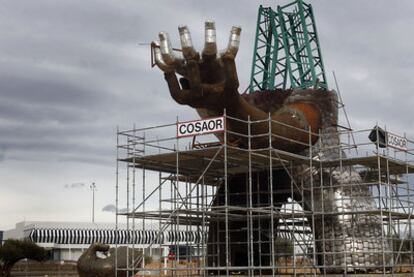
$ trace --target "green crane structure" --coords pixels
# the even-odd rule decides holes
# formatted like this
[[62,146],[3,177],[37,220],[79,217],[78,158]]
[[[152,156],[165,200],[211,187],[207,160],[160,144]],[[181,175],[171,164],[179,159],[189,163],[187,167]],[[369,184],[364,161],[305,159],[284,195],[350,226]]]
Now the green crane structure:
[[307,88],[315,87],[324,89],[328,88],[318,36],[313,13],[312,6],[300,0],[297,0],[289,4],[282,6],[277,6],[276,11],[270,7],[259,6],[255,43],[254,46],[253,61],[249,89],[250,92],[256,91],[273,90],[278,88],[282,89]]

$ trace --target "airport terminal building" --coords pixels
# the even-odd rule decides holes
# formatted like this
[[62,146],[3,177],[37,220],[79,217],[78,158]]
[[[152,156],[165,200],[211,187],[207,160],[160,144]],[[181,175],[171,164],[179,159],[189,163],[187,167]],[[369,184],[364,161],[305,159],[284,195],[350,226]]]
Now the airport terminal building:
[[146,254],[153,256],[164,256],[168,255],[169,245],[183,243],[188,244],[189,241],[194,243],[200,243],[201,237],[201,233],[190,231],[166,231],[159,234],[158,230],[149,226],[145,229],[136,227],[135,231],[127,230],[127,225],[118,224],[118,228],[112,223],[61,222],[22,221],[16,224],[15,228],[4,232],[3,239],[29,239],[44,248],[50,251],[53,260],[76,261],[84,251],[93,243],[97,242],[112,245],[129,245],[132,247],[144,249],[148,247],[151,242],[157,241],[156,246],[148,249],[151,252]]

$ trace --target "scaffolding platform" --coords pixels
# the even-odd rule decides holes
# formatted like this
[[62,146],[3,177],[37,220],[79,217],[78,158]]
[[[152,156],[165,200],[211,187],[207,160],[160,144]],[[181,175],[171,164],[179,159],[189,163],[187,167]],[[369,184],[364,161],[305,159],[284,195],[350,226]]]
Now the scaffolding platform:
[[[177,164],[179,164],[180,171],[179,174],[183,176],[190,176],[199,175],[200,171],[204,169],[210,162],[213,162],[209,169],[208,176],[223,176],[224,172],[223,166],[224,158],[223,146],[214,146],[206,148],[177,151],[167,153],[143,156],[134,156],[120,160],[138,168],[144,168],[149,170],[160,171],[173,174],[177,174]],[[297,164],[304,163],[309,163],[309,158],[305,156],[299,155],[276,149],[262,149],[248,150],[231,146],[227,146],[227,173],[230,175],[236,175],[248,171],[249,160],[253,171],[262,171],[268,168],[269,161],[269,157],[272,157],[272,164],[273,168],[282,168],[282,164],[291,163]]]
[[363,166],[368,169],[380,169],[381,172],[387,172],[390,174],[407,174],[414,173],[414,164],[406,161],[395,159],[391,157],[382,155],[374,155],[370,156],[360,157],[344,158],[335,160],[325,161],[320,161],[323,167],[328,167],[351,166]]
[[[408,139],[407,149],[382,148],[368,140],[369,130],[347,130],[337,133],[342,139],[340,144],[325,149],[321,144],[309,144],[306,150],[299,153],[283,151],[273,146],[261,149],[249,149],[221,141],[210,135],[196,143],[194,138],[177,138],[176,133],[176,123],[118,132],[118,146],[116,196],[117,222],[124,219],[132,232],[139,226],[145,230],[151,226],[160,235],[143,248],[144,253],[167,247],[157,239],[166,232],[196,232],[200,240],[186,240],[184,234],[179,241],[168,244],[169,249],[181,249],[185,254],[176,253],[172,262],[182,266],[170,268],[168,251],[160,255],[163,275],[180,275],[187,269],[186,276],[227,276],[236,274],[240,276],[296,276],[302,274],[313,276],[344,276],[328,274],[334,270],[356,276],[412,276],[414,269],[414,219],[414,192],[412,184],[414,169],[413,156],[414,142]],[[392,248],[371,253],[380,257],[381,262],[375,265],[363,260],[355,268],[328,262],[339,257],[355,257],[354,248],[345,246],[346,240],[320,236],[321,229],[333,224],[332,217],[355,222],[375,217],[382,230],[378,236]],[[336,170],[345,174],[351,171],[360,175],[361,179],[358,183],[349,182],[335,183],[323,179],[325,174]],[[281,238],[288,238],[293,247],[293,252],[278,252],[275,247]],[[134,273],[152,271],[137,259],[127,268]],[[284,172],[289,181],[283,186],[266,185],[267,180],[271,185],[278,181],[275,172]],[[324,151],[337,151],[337,159],[322,159]],[[330,200],[334,207],[325,204],[331,197],[339,197],[345,190],[353,197],[341,196],[337,202]],[[241,253],[246,256],[246,266],[238,265],[237,256]],[[230,185],[238,178],[246,181],[238,188]],[[403,265],[411,271],[406,275],[397,271]],[[338,245],[335,251],[317,245]],[[358,143],[351,143],[349,137],[364,138]],[[243,249],[236,255],[228,251],[239,247]],[[257,261],[258,249],[263,249],[262,257]],[[291,265],[282,265],[280,259],[287,259]],[[362,269],[373,274],[355,274]],[[358,236],[359,241],[370,236],[364,234]],[[221,257],[226,257],[217,264],[208,261],[216,261]],[[368,201],[372,208],[363,208]],[[293,275],[281,273],[288,269]],[[369,194],[368,200],[358,199]],[[228,136],[225,129],[221,136]],[[269,263],[261,265],[262,260]],[[390,262],[384,261],[391,256]]]
[[[326,161],[322,161],[317,158],[311,158],[275,149],[267,149],[251,150],[251,154],[245,149],[228,146],[227,155],[228,175],[236,175],[247,171],[250,159],[252,171],[261,171],[268,168],[269,161],[269,157],[273,158],[272,164],[273,168],[281,168],[283,164],[296,165],[312,162],[316,167],[320,162],[320,166],[325,167],[354,166],[359,165],[371,169],[376,169],[380,166],[382,172],[388,171],[391,174],[407,174],[414,173],[414,163],[407,162],[381,155],[376,155],[361,157],[344,158]],[[179,174],[183,176],[196,176],[202,170],[212,161],[215,163],[209,168],[209,175],[223,176],[224,172],[223,167],[224,155],[222,146],[214,146],[205,148],[144,156],[135,156],[126,158],[121,160],[139,168],[145,168],[149,170],[160,171],[173,174],[177,174],[177,163],[180,169]]]

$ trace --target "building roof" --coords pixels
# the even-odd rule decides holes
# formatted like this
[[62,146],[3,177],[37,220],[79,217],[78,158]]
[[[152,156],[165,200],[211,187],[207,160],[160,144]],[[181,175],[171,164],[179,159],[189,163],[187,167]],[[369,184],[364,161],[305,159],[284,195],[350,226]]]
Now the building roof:
[[156,244],[165,244],[185,242],[192,243],[200,242],[203,239],[201,233],[189,230],[166,230],[159,233],[158,228],[154,228],[150,226],[146,226],[145,230],[137,223],[134,230],[128,229],[126,224],[119,224],[117,229],[115,224],[111,223],[96,223],[74,222],[53,222],[25,221],[16,224],[16,228],[5,232],[5,239],[11,238],[20,239],[27,238],[37,243],[70,244],[89,244],[97,242],[108,244],[135,244],[139,245]]

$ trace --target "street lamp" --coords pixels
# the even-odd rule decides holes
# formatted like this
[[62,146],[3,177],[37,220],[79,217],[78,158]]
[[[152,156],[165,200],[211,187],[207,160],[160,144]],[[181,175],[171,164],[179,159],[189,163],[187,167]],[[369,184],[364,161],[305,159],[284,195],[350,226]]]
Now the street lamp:
[[96,222],[95,221],[95,213],[94,209],[95,205],[95,196],[96,186],[94,182],[90,185],[90,189],[92,190],[92,223]]

